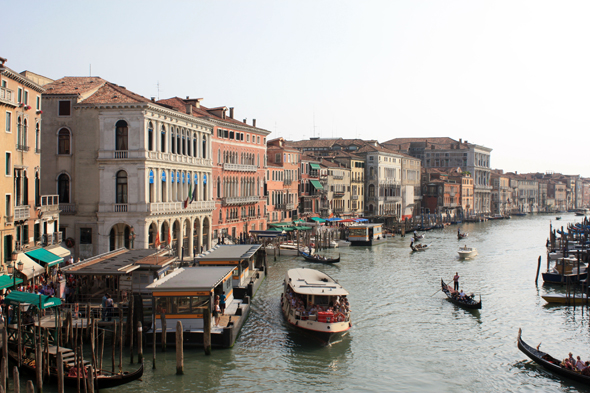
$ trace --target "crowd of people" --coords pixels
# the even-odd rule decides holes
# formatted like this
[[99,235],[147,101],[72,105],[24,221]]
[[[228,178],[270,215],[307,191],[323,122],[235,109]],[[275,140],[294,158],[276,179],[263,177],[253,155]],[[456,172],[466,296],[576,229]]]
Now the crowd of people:
[[590,376],[590,361],[582,361],[580,356],[577,356],[577,359],[574,359],[573,355],[570,351],[569,357],[563,360],[561,366],[570,370],[579,372],[586,376]]
[[299,316],[301,318],[317,317],[318,313],[323,312],[332,313],[337,320],[331,322],[344,322],[348,319],[351,308],[346,295],[340,296],[329,296],[329,301],[327,305],[322,305],[310,303],[311,304],[306,304],[307,302],[295,293],[294,293],[290,287],[287,292],[287,299],[284,301],[288,301],[291,307]]

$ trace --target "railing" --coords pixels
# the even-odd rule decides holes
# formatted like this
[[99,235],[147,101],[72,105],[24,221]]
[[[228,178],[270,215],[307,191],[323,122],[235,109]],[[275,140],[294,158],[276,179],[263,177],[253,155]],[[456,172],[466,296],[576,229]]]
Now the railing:
[[173,162],[186,163],[193,164],[201,166],[212,166],[212,159],[203,158],[181,155],[174,154],[166,152],[148,151],[147,154],[148,158],[152,160],[156,160],[168,162]]
[[344,175],[333,175],[333,179],[337,179],[342,180],[344,177]]
[[62,241],[62,232],[54,232],[52,237],[53,243],[54,244],[60,244]]
[[312,212],[312,208],[310,206],[309,208],[305,207],[304,209],[303,207],[303,212],[306,213],[310,213]]
[[362,179],[352,179],[351,182],[356,183],[364,183],[365,179],[364,181],[364,178],[360,178]]
[[114,151],[114,158],[117,159],[125,159],[129,158],[129,152],[126,150],[116,150],[118,151]]
[[293,210],[294,208],[294,203],[285,203],[283,204],[275,204],[274,206],[275,210]]
[[287,179],[283,180],[283,185],[286,186],[290,186],[292,184],[293,180],[291,179]]
[[14,209],[14,220],[18,221],[28,219],[30,216],[30,206],[26,205],[22,206],[16,206]]
[[59,195],[42,195],[41,198],[41,211],[44,212],[54,212],[59,211]]
[[0,87],[0,101],[16,106],[16,104],[14,100],[14,92],[11,90],[4,87]]
[[19,151],[29,151],[29,147],[25,145],[20,144],[16,144],[16,150]]
[[351,198],[353,200],[357,200],[359,199],[359,195],[352,195]]
[[400,196],[389,196],[385,197],[385,200],[388,201],[401,201],[402,199],[402,197]]
[[128,204],[114,204],[113,209],[114,212],[127,212],[128,210]]
[[187,212],[213,211],[215,208],[215,201],[195,201],[188,204],[186,210],[184,207],[184,202],[160,202],[152,203],[148,204],[148,208],[150,213],[164,213]]
[[61,214],[76,214],[76,207],[75,203],[60,203],[59,205],[59,209],[61,212]]
[[346,192],[338,190],[333,192],[333,197],[338,198],[343,197],[345,193]]
[[257,167],[256,165],[235,164],[229,163],[224,163],[223,165],[223,169],[226,170],[236,171],[251,172],[256,172],[258,168]]
[[258,196],[246,196],[244,197],[226,197],[222,198],[222,205],[226,206],[227,205],[247,204],[256,203],[260,201],[260,197]]

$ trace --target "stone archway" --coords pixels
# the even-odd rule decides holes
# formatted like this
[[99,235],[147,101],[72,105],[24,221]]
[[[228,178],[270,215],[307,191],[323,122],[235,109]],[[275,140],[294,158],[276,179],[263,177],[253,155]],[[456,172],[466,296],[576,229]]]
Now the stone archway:
[[169,244],[169,229],[170,231],[169,225],[167,221],[163,221],[160,233],[160,238],[161,248],[165,248],[170,245]]
[[182,246],[181,239],[182,239],[181,226],[179,220],[175,220],[172,227],[172,232],[171,236],[172,238],[172,242],[171,246],[174,251],[173,251],[176,255],[180,257],[181,255]]
[[195,255],[201,253],[202,251],[203,245],[201,241],[202,240],[201,231],[200,233],[201,227],[201,222],[200,220],[197,216],[194,220],[193,227],[193,247],[195,254]]
[[131,241],[131,227],[124,223],[119,223],[114,225],[111,229],[109,233],[109,251],[111,251],[124,247],[128,249],[132,248]]
[[192,247],[190,246],[191,232],[192,227],[191,226],[190,221],[188,218],[184,220],[183,226],[182,237],[182,241],[181,243],[183,251],[182,252],[184,257],[192,257],[193,253]]
[[[155,222],[153,222],[149,225],[148,232],[148,248],[156,248],[156,242],[157,226]],[[161,238],[160,241],[161,243]]]

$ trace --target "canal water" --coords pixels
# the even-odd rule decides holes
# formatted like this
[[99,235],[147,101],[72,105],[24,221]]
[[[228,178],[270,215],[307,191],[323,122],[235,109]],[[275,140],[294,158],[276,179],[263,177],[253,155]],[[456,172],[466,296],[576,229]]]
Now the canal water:
[[[535,284],[538,256],[543,255],[542,270],[546,267],[545,243],[549,233],[550,221],[559,226],[576,221],[576,217],[568,212],[560,222],[550,215],[534,215],[506,220],[461,224],[461,230],[470,234],[466,240],[457,241],[457,225],[428,232],[422,242],[432,246],[424,252],[410,253],[409,238],[396,237],[387,243],[372,247],[354,247],[329,250],[328,254],[341,254],[341,263],[334,265],[310,264],[297,257],[282,257],[269,260],[269,274],[253,300],[251,313],[234,347],[226,350],[214,350],[211,356],[204,356],[202,349],[186,349],[185,354],[185,376],[175,376],[175,353],[157,353],[157,369],[152,371],[151,350],[146,350],[146,370],[142,381],[117,388],[117,392],[234,392],[286,391],[295,392],[323,391],[476,392],[523,391],[584,391],[584,386],[552,376],[530,361],[516,347],[517,330],[522,327],[524,340],[535,346],[542,341],[541,349],[564,359],[569,351],[590,361],[590,337],[587,311],[582,308],[548,307],[539,295],[563,290]],[[353,328],[340,342],[326,346],[288,326],[280,314],[280,297],[283,279],[288,269],[297,267],[313,268],[326,272],[340,282],[348,291],[353,314]],[[455,272],[459,273],[463,290],[481,295],[483,308],[478,311],[465,311],[448,302],[439,290],[441,277],[450,282]],[[479,255],[470,260],[458,260],[457,249],[464,245],[476,247]]]

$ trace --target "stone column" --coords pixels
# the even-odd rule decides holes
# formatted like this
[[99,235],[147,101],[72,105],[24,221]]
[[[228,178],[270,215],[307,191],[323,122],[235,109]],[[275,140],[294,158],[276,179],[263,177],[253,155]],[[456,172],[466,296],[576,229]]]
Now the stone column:
[[189,222],[190,224],[189,232],[188,247],[189,248],[186,253],[186,256],[192,259],[195,255],[193,251],[194,247],[194,218],[191,218]]
[[198,242],[197,246],[199,254],[201,250],[201,246],[203,246],[203,242],[202,244],[203,238],[202,239],[203,233],[203,220],[201,216],[199,220],[199,225],[197,229],[198,233]]

